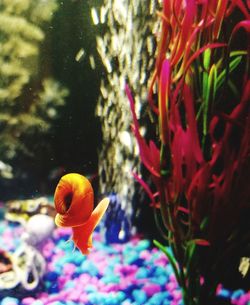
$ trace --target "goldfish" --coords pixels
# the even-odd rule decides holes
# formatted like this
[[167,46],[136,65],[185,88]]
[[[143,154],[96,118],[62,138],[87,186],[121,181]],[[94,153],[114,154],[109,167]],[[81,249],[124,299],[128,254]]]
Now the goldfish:
[[94,192],[91,184],[87,178],[77,173],[70,173],[61,177],[56,187],[54,197],[55,208],[57,213],[55,217],[55,222],[58,227],[72,227],[72,235],[71,239],[73,240],[74,244],[84,255],[89,253],[89,251],[92,247],[92,235],[95,228],[102,218],[109,205],[109,198],[102,199],[94,209]]

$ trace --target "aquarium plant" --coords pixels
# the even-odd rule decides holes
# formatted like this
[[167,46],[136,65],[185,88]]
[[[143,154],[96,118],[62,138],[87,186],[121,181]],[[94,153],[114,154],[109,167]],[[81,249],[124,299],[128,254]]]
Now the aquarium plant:
[[[52,78],[48,71],[48,63],[42,64],[42,56],[45,50],[44,43],[48,27],[53,15],[58,6],[57,0],[37,1],[28,0],[22,1],[3,0],[0,4],[0,117],[0,158],[5,163],[15,167],[13,173],[15,176],[19,168],[24,169],[24,160],[29,162],[34,161],[35,156],[41,151],[41,142],[45,143],[46,141],[41,141],[45,135],[49,133],[50,128],[58,113],[58,107],[63,105],[65,97],[68,95],[68,90],[57,81]],[[36,148],[40,145],[40,149]]]
[[244,214],[249,213],[250,193],[249,185],[250,173],[249,155],[250,151],[250,117],[249,113],[250,87],[249,71],[250,33],[249,7],[245,1],[237,0],[204,1],[186,0],[164,0],[162,11],[157,13],[161,21],[155,65],[148,96],[148,101],[151,124],[148,128],[153,129],[155,135],[148,139],[142,137],[130,88],[126,85],[126,90],[130,103],[133,119],[133,130],[138,143],[141,162],[150,174],[152,183],[146,183],[140,175],[134,174],[147,193],[151,200],[155,218],[162,240],[154,240],[155,244],[166,254],[173,268],[177,280],[182,290],[184,305],[213,304],[218,285],[223,279],[223,275],[231,260],[250,240],[249,232]]

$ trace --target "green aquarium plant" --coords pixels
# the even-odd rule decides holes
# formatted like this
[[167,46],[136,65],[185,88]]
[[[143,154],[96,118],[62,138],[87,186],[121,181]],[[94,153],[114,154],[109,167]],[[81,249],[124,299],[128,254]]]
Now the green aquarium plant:
[[244,245],[250,241],[249,231],[242,220],[246,211],[250,210],[250,164],[249,160],[250,150],[250,81],[249,77],[250,59],[250,23],[249,8],[244,1],[214,0],[197,1],[193,0],[164,0],[162,12],[157,12],[161,19],[161,26],[154,71],[148,97],[151,126],[147,127],[154,130],[155,136],[148,140],[141,136],[132,95],[127,85],[126,90],[130,103],[133,119],[133,130],[138,143],[141,162],[151,175],[152,185],[145,182],[141,176],[134,174],[135,178],[139,181],[151,199],[156,222],[165,244],[156,240],[154,242],[167,256],[173,268],[177,280],[182,290],[184,305],[213,304],[218,285],[223,279],[223,275],[231,260]]
[[[0,159],[14,168],[13,174],[23,171],[26,165],[32,162],[32,166],[40,162],[35,161],[38,155],[45,154],[45,148],[47,141],[44,140],[49,133],[53,122],[57,116],[59,107],[63,105],[65,98],[68,94],[68,90],[48,74],[48,63],[42,57],[42,51],[45,51],[44,43],[48,27],[52,18],[53,14],[57,10],[58,5],[56,0],[40,0],[36,1],[28,0],[21,1],[11,0],[4,0],[0,2],[0,113]],[[45,63],[41,63],[43,59]],[[41,167],[45,166],[41,163]]]

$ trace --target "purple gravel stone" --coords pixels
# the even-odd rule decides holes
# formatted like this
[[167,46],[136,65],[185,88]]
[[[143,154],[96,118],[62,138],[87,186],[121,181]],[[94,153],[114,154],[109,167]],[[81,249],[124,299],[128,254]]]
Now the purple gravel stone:
[[156,284],[148,284],[146,285],[142,288],[147,295],[148,296],[150,297],[151,296],[161,291],[161,286]]

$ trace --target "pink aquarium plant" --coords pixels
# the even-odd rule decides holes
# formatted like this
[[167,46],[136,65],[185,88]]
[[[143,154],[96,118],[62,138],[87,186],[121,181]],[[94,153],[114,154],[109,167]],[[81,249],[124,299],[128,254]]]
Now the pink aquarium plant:
[[249,1],[233,0],[164,0],[162,11],[157,13],[161,19],[161,29],[159,35],[155,66],[148,96],[152,127],[156,135],[151,139],[146,139],[141,136],[139,123],[135,112],[133,98],[128,86],[126,90],[130,103],[133,120],[132,128],[138,143],[141,161],[150,174],[153,185],[146,183],[140,175],[134,174],[135,178],[139,181],[151,199],[157,224],[162,236],[166,241],[166,246],[156,240],[155,243],[167,256],[172,265],[178,282],[182,290],[184,305],[212,304],[224,270],[237,250],[250,241],[249,228],[241,225],[242,215],[250,210],[250,164],[249,160],[250,148],[250,81],[249,77],[250,63],[250,26]]

